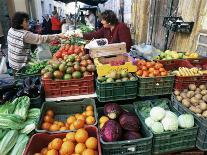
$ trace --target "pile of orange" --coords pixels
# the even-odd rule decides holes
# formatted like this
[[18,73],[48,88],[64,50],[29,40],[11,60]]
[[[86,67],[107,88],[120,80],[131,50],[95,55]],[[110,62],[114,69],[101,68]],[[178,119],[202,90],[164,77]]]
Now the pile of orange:
[[69,116],[66,121],[66,123],[59,121],[54,121],[54,112],[51,110],[49,110],[47,111],[45,116],[44,117],[44,122],[42,124],[41,128],[44,130],[50,131],[52,132],[57,131],[70,130],[74,130],[79,129],[84,127],[84,125],[93,125],[95,122],[96,121],[94,115],[94,109],[92,105],[88,105],[83,113],[78,113],[74,115]]
[[96,138],[94,137],[89,137],[89,135],[87,131],[83,128],[81,129],[79,129],[75,132],[71,132],[67,133],[65,138],[64,139],[58,138],[53,139],[48,145],[48,146],[42,149],[40,153],[33,154],[36,155],[98,155],[98,142]]

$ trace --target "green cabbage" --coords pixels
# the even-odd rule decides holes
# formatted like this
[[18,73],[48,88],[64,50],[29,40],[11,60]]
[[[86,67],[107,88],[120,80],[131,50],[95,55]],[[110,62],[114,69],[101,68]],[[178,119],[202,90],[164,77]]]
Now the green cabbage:
[[178,119],[179,127],[184,128],[192,128],[194,125],[194,117],[190,114],[183,114],[179,116]]
[[153,132],[159,134],[159,133],[163,133],[164,131],[163,125],[159,122],[155,122],[154,125],[153,123],[151,128]]
[[165,116],[165,110],[163,108],[159,107],[153,107],[150,112],[150,114],[151,118],[155,121],[159,121],[163,119]]
[[167,110],[166,115],[162,121],[161,122],[163,126],[165,131],[174,131],[178,130],[178,119],[176,115],[169,111],[168,112]]
[[145,123],[149,128],[153,127],[151,126],[156,122],[150,117],[149,117],[145,119]]

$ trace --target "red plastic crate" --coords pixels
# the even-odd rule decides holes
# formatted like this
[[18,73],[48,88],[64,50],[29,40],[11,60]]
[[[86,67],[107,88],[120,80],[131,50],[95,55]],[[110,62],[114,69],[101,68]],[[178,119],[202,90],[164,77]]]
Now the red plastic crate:
[[60,97],[69,96],[82,95],[91,94],[95,92],[94,87],[94,75],[91,75],[84,77],[80,79],[63,80],[59,80],[43,79],[42,77],[42,81],[44,88],[45,92],[45,96],[48,98],[49,97]]
[[[42,133],[37,133],[39,134],[34,134],[30,140],[24,152],[24,155],[34,155],[36,153],[40,153],[41,149],[42,149],[48,145],[53,139],[58,138],[65,138],[65,137],[67,133],[54,134]],[[101,152],[100,138],[99,140],[98,129],[94,126],[88,126],[86,127],[85,128],[90,136],[88,137],[96,137],[98,141],[98,151],[99,155],[103,154]]]

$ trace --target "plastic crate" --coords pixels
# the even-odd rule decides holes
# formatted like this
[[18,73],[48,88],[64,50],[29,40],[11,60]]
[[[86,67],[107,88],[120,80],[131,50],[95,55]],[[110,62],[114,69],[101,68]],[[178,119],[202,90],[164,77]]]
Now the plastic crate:
[[[180,129],[180,128],[176,131],[164,131],[163,133],[159,134],[154,133],[150,130],[152,132],[153,136],[153,150],[152,148],[153,154],[158,154],[175,152],[179,151],[186,150],[193,148],[195,148],[198,128],[196,124],[193,128],[187,129]],[[146,101],[139,101],[134,103],[135,110],[142,123],[146,122],[144,120],[145,118],[141,115],[140,110],[143,106],[145,106]],[[167,100],[169,104],[168,105],[171,111],[175,112],[178,115],[183,113],[179,113],[171,104],[170,100],[166,99],[154,99],[156,100],[151,100],[152,102],[152,107],[154,103],[159,100]]]
[[174,78],[176,77],[173,75],[168,75],[170,76],[151,77],[141,78],[143,77],[138,77],[138,91],[137,95],[142,97],[145,96],[149,96],[162,95],[171,94],[173,90]]
[[[141,128],[140,130],[144,136],[144,138],[139,139],[135,140],[131,140],[112,142],[105,142],[100,138],[102,149],[103,154],[108,155],[122,155],[120,154],[127,155],[151,155],[152,143],[152,135],[149,131],[145,125],[141,124]],[[122,108],[133,113],[135,113],[133,105],[122,105]],[[104,107],[99,107],[101,108],[97,108],[98,115],[100,118],[103,114],[104,116],[103,108]]]
[[[67,133],[52,134],[44,133],[36,133],[38,134],[34,134],[30,140],[24,152],[24,155],[34,155],[34,154],[39,152],[40,154],[41,149],[42,149],[48,145],[53,139],[57,138],[61,138],[63,139],[66,135]],[[98,134],[98,129],[94,126],[87,126],[85,128],[89,134],[89,137],[96,137],[98,140],[98,155],[99,155],[103,154],[101,152],[100,140]]]
[[205,152],[201,151],[197,149],[192,149],[194,150],[188,150],[181,152],[174,153],[168,154],[162,154],[165,155],[205,155]]
[[47,98],[71,96],[81,95],[92,94],[94,93],[94,75],[91,75],[84,77],[80,79],[63,80],[59,80],[43,79],[42,77],[42,80],[45,92],[45,97]]
[[188,108],[184,107],[176,98],[175,95],[172,95],[172,103],[173,107],[179,111],[180,112],[191,113],[193,116],[194,114],[195,122],[199,127],[197,139],[196,145],[200,150],[207,151],[207,119],[206,119],[202,117],[198,117],[195,113],[191,112]]
[[120,100],[135,99],[137,95],[137,77],[136,80],[132,81],[113,82],[109,83],[100,83],[96,78],[96,92],[98,100],[101,102],[115,101]]
[[96,125],[97,123],[97,115],[95,101],[94,99],[85,99],[82,101],[77,101],[71,102],[67,101],[53,102],[45,102],[43,105],[41,109],[41,114],[40,116],[35,130],[38,132],[56,133],[67,132],[71,130],[59,131],[51,132],[46,130],[42,130],[41,127],[46,111],[50,109],[53,110],[54,114],[55,114],[54,119],[60,121],[66,122],[67,118],[71,115],[78,113],[80,113],[84,112],[87,105],[93,105],[94,109],[94,116],[96,121],[95,122],[93,125]]

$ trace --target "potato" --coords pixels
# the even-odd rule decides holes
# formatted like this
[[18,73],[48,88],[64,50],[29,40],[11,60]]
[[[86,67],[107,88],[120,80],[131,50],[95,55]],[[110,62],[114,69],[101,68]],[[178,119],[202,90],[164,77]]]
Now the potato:
[[202,90],[201,93],[201,95],[207,95],[207,90]]
[[199,91],[200,93],[201,89],[200,88],[196,88],[195,92],[196,91]]
[[196,90],[196,85],[194,84],[190,84],[189,86],[189,90],[193,90],[192,91]]
[[203,117],[207,117],[207,110],[203,112],[202,115]]
[[182,97],[180,96],[176,96],[176,98],[179,102],[182,101]]
[[175,89],[174,93],[176,96],[180,95],[180,91],[176,90]]
[[199,104],[199,108],[203,111],[207,109],[207,104],[203,102]]
[[190,100],[190,101],[194,106],[198,105],[199,101],[196,97],[192,97]]
[[203,116],[200,114],[199,114],[195,114],[199,117]]
[[201,85],[198,87],[202,90],[206,90],[207,89],[205,85]]
[[193,112],[197,114],[200,114],[202,111],[198,108],[193,106],[192,105],[189,109]]
[[182,104],[186,107],[190,107],[191,104],[190,103],[187,99],[183,99],[182,102]]
[[207,95],[206,95],[202,97],[202,99],[203,101],[207,102]]
[[190,98],[193,97],[195,93],[193,92],[195,91],[188,91],[186,95],[189,99]]
[[186,93],[188,92],[188,89],[184,89],[183,92]]
[[199,101],[202,97],[202,95],[201,94],[195,94],[195,99],[196,97]]
[[182,92],[180,95],[183,99],[187,98],[187,97],[186,93]]

